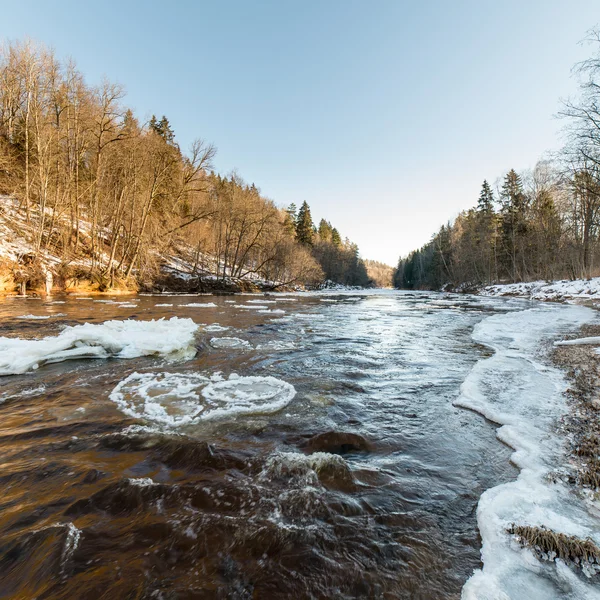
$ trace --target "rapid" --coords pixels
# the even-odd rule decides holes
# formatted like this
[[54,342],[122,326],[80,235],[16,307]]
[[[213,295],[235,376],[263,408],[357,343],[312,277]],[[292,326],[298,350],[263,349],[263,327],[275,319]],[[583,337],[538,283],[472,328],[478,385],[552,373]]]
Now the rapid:
[[0,598],[339,598],[432,599],[593,598],[595,591],[585,576],[540,563],[503,533],[507,525],[520,519],[551,519],[573,534],[598,538],[588,514],[545,477],[565,459],[554,427],[565,409],[563,376],[545,360],[550,343],[595,318],[590,308],[509,299],[430,293],[375,290],[365,292],[220,296],[178,296],[0,298]]

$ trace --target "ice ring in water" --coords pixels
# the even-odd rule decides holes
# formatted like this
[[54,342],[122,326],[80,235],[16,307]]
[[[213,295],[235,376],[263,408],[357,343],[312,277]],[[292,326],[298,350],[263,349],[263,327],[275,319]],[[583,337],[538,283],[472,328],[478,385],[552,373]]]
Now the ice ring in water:
[[110,397],[126,415],[169,427],[177,427],[214,419],[230,418],[238,415],[267,414],[279,411],[290,403],[296,394],[296,390],[291,384],[273,377],[261,377],[257,376],[241,377],[232,374],[228,380],[219,380],[218,376],[211,378],[198,374],[148,373],[139,373],[135,372],[121,381],[111,392]]

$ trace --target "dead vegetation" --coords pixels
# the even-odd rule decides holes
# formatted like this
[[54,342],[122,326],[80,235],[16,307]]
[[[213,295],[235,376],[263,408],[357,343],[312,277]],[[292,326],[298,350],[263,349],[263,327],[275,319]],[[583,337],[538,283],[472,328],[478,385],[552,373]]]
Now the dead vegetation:
[[515,537],[521,546],[531,548],[540,560],[553,560],[558,557],[566,562],[581,566],[586,563],[600,567],[600,550],[591,539],[582,539],[556,532],[543,526],[539,527],[525,526],[512,524],[507,532]]
[[[571,479],[576,485],[596,491],[600,491],[600,358],[594,346],[588,345],[579,346],[561,346],[556,348],[553,358],[558,365],[567,369],[567,376],[570,381],[570,386],[567,392],[570,403],[570,411],[561,426],[567,435],[570,455],[577,474]],[[600,334],[600,325],[587,325],[576,335],[584,337],[596,336]]]

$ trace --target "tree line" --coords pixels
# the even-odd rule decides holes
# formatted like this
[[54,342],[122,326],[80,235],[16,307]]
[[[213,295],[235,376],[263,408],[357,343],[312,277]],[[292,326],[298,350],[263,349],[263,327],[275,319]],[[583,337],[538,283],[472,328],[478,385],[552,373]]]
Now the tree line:
[[370,282],[355,244],[342,239],[338,231],[325,221],[315,228],[306,201],[299,211],[282,209],[235,173],[224,177],[212,171],[216,147],[198,137],[186,152],[180,147],[167,117],[153,117],[145,124],[124,104],[125,92],[121,86],[104,80],[99,86],[90,86],[72,61],[60,62],[52,51],[42,45],[29,41],[4,44],[0,50],[0,193],[17,199],[17,210],[24,216],[33,240],[33,254],[27,260],[36,265],[47,253],[61,258],[61,271],[82,270],[106,287],[154,279],[159,271],[164,257],[179,252],[192,267],[192,274],[211,272],[221,279],[258,277],[281,284],[317,285],[325,279],[355,285],[366,285]]
[[565,144],[561,151],[537,164],[533,170],[519,173],[512,169],[492,185],[484,180],[476,205],[445,225],[421,248],[400,259],[394,275],[394,287],[414,289],[438,289],[444,286],[466,289],[498,282],[587,278],[600,274],[600,71],[600,31],[594,29],[587,38],[593,48],[592,56],[574,67],[579,80],[580,94],[576,99],[565,102],[559,116],[565,120]]

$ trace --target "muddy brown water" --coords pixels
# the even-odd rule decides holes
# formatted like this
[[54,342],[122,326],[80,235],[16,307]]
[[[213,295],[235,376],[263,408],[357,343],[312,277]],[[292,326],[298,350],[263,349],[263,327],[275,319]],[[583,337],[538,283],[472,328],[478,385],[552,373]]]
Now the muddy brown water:
[[[45,365],[29,374],[0,377],[0,598],[183,598],[341,598],[430,599],[459,598],[464,581],[481,565],[475,507],[485,489],[517,476],[509,461],[510,450],[495,440],[495,426],[475,414],[452,405],[469,370],[487,351],[471,341],[474,324],[496,311],[519,307],[520,302],[397,292],[374,292],[338,295],[276,297],[267,306],[284,314],[240,308],[257,297],[138,297],[116,300],[135,306],[69,298],[0,300],[0,336],[27,338],[56,335],[67,325],[127,318],[145,320],[175,315],[230,328],[223,332],[198,331],[196,358],[178,362],[155,358],[80,360]],[[133,372],[271,376],[294,385],[297,394],[290,404],[276,413],[235,415],[169,429],[125,415],[109,396],[117,384]],[[248,341],[252,348],[214,349],[210,338],[227,335]],[[186,307],[191,302],[214,302],[216,307]],[[50,316],[42,320],[16,318],[25,315]]]

